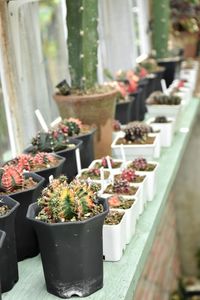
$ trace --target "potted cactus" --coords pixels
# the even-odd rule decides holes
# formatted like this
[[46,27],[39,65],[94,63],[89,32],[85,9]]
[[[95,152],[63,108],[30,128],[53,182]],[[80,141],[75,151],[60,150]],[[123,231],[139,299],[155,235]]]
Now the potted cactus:
[[32,139],[31,144],[32,142],[32,146],[30,146],[23,151],[26,153],[30,153],[34,154],[38,152],[55,152],[59,155],[65,158],[65,160],[62,171],[68,178],[68,180],[72,180],[75,176],[77,173],[77,167],[76,163],[75,150],[81,146],[82,145],[82,141],[77,139],[69,138],[67,133],[63,132],[63,130],[59,128],[60,129],[54,129],[47,132],[38,132],[36,136]]
[[105,261],[119,261],[121,258],[126,247],[126,225],[125,212],[123,211],[111,210],[107,216],[104,223],[103,228],[103,253]]
[[96,130],[94,126],[83,124],[81,120],[79,119],[74,118],[70,118],[66,119],[65,117],[57,126],[57,128],[61,129],[63,133],[67,134],[70,137],[72,137],[82,141],[84,143],[83,144],[80,150],[81,162],[82,167],[84,168],[88,167],[88,166],[94,158],[94,134]]
[[170,118],[163,116],[158,116],[154,118],[150,118],[145,122],[152,127],[154,131],[160,131],[161,147],[170,147],[172,143],[175,127],[175,120],[174,118]]
[[33,172],[45,178],[45,184],[46,186],[49,182],[49,177],[51,174],[55,178],[59,177],[61,175],[63,167],[65,160],[65,158],[60,156],[53,153],[41,152],[39,152],[34,155],[28,154],[22,154],[4,164],[4,166],[7,165],[12,165],[16,166],[21,169],[29,172]]
[[128,168],[126,169],[125,167],[120,173],[116,173],[113,178],[119,181],[127,180],[130,184],[130,185],[134,185],[136,187],[140,187],[141,191],[141,198],[139,210],[139,214],[142,214],[144,209],[144,207],[147,201],[147,179],[145,175],[141,175],[136,172],[135,170]]
[[153,117],[162,116],[171,117],[177,119],[179,114],[181,110],[181,99],[179,96],[173,95],[166,95],[161,92],[155,92],[150,95],[146,102],[147,104],[147,108],[149,117]]
[[108,86],[98,86],[97,81],[97,59],[98,37],[97,29],[98,15],[98,0],[91,1],[86,5],[84,0],[76,1],[66,0],[67,12],[68,43],[69,57],[69,66],[71,77],[71,88],[63,88],[62,84],[56,87],[60,90],[53,96],[59,108],[60,112],[62,118],[66,118],[73,117],[81,119],[83,123],[90,124],[95,124],[97,128],[95,147],[95,154],[97,158],[110,153],[110,145],[112,141],[112,120],[114,119],[116,98],[118,91]]
[[1,279],[1,288],[2,292],[6,292],[10,290],[18,280],[18,275],[17,252],[16,248],[15,229],[15,221],[16,215],[19,205],[16,201],[11,198],[7,196],[1,196],[0,207],[0,230],[5,231],[6,235],[2,249],[0,249],[1,254],[0,257],[0,271],[2,276]]
[[36,256],[39,252],[38,245],[34,230],[33,229],[26,219],[26,212],[29,205],[30,204],[35,202],[41,191],[44,183],[44,178],[34,173],[23,173],[22,169],[12,165],[0,168],[0,196],[8,195],[18,202],[20,206],[17,212],[16,217],[15,231],[17,247],[17,256],[18,262],[26,258]]
[[153,161],[147,161],[144,157],[140,157],[138,158],[137,158],[132,161],[127,162],[126,167],[133,170],[137,171],[137,174],[144,176],[145,174],[147,181],[147,199],[148,201],[152,201],[156,193],[157,189],[157,177],[158,163]]
[[102,287],[103,283],[103,271],[102,230],[104,219],[108,211],[108,206],[106,201],[98,198],[95,189],[87,183],[75,180],[68,184],[65,176],[62,176],[57,179],[53,180],[51,184],[43,190],[42,195],[35,204],[30,205],[27,213],[27,217],[31,222],[36,230],[39,242],[46,284],[48,292],[53,294],[62,298],[67,298],[74,295],[79,296],[85,296],[89,295]]
[[123,147],[125,153],[126,159],[130,160],[140,155],[147,157],[145,158],[159,157],[160,153],[160,144],[159,135],[155,133],[152,133],[152,128],[148,125],[144,123],[140,122],[130,122],[124,129],[124,137],[116,137],[111,146],[112,152],[113,157],[120,158],[121,156],[121,147]]
[[[2,249],[5,237],[6,234],[4,234],[6,233],[0,230],[0,257],[2,257],[1,250]],[[0,300],[2,299],[1,296],[1,275],[2,271],[0,274]]]
[[[87,180],[89,178],[92,180],[97,181],[101,180],[101,173],[99,168],[88,168],[86,169],[82,169],[80,173],[77,176],[78,179],[81,180]],[[103,170],[103,177],[104,179],[108,179],[110,175],[110,172],[107,170]]]
[[[101,159],[95,160],[89,165],[89,168],[99,168],[99,169],[103,167],[103,168],[108,169],[108,166],[107,157],[102,157]],[[113,173],[118,172],[122,165],[123,161],[120,159],[114,159],[108,156],[108,160],[109,158],[111,165]]]
[[114,195],[108,198],[108,202],[110,210],[122,210],[125,214],[125,225],[126,229],[125,230],[126,240],[126,244],[130,244],[131,239],[135,233],[136,224],[139,214],[139,208],[138,199],[132,198],[134,197],[122,196]]

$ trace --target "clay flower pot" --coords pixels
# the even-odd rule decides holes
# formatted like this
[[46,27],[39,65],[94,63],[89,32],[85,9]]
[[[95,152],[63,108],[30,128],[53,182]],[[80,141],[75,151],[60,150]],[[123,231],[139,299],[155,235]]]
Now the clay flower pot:
[[95,155],[97,158],[106,155],[110,154],[110,146],[112,142],[112,124],[115,114],[116,96],[118,92],[115,90],[106,93],[90,95],[71,95],[63,96],[65,95],[56,94],[53,96],[59,108],[60,112],[62,118],[71,118],[69,117],[79,118],[82,122],[86,124],[91,125],[95,124],[97,128],[95,147]]

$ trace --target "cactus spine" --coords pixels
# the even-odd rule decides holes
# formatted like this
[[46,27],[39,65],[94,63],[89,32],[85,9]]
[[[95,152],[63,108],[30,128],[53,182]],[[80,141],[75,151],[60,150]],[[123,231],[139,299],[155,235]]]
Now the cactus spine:
[[88,89],[92,87],[96,84],[97,80],[97,58],[98,36],[97,32],[98,14],[98,0],[78,0],[74,1],[70,0],[66,0],[67,12],[68,43],[69,59],[69,64],[72,82],[72,86],[76,88]]

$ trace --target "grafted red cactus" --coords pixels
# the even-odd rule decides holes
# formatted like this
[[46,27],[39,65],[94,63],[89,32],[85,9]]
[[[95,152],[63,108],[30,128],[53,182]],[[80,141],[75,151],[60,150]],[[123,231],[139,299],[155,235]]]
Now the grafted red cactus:
[[140,171],[145,171],[148,165],[147,160],[144,158],[138,158],[136,159],[132,162],[131,167],[133,167],[135,170]]
[[0,169],[0,190],[6,192],[11,192],[16,189],[22,187],[24,182],[24,179],[22,171],[18,167],[14,166],[10,165],[12,166],[5,166],[5,167]]
[[[108,168],[107,159],[106,157],[103,157],[101,160],[101,164],[104,168]],[[112,168],[113,166],[113,159],[112,161],[111,157],[108,158],[110,160],[111,166]]]
[[38,167],[42,167],[44,166],[48,167],[49,164],[54,162],[55,161],[55,157],[51,154],[44,152],[40,152],[36,154],[33,158],[33,164]]
[[19,169],[24,170],[30,171],[33,165],[33,157],[29,154],[22,154],[16,158],[16,164]]
[[115,180],[113,186],[113,192],[119,194],[128,194],[130,191],[130,183],[126,180]]
[[136,179],[136,175],[134,170],[130,169],[125,169],[124,171],[123,169],[121,176],[122,180],[127,180],[128,182],[132,182]]

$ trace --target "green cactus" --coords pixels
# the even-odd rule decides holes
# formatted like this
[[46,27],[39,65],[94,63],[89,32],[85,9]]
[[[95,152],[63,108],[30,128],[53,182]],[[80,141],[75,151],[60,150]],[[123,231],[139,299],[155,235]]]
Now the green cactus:
[[33,146],[34,147],[33,152],[39,152],[37,151],[45,152],[49,152],[62,150],[68,148],[76,146],[74,144],[70,144],[68,138],[68,134],[63,133],[62,130],[58,129],[60,130],[50,130],[47,132],[39,132],[36,137],[33,138],[31,142]]
[[152,34],[153,49],[156,50],[156,57],[159,58],[164,58],[168,57],[168,44],[169,32],[170,12],[170,0],[153,0],[152,3],[153,26],[153,36]]
[[98,36],[97,32],[98,14],[98,0],[66,0],[67,12],[68,43],[69,59],[69,66],[71,75],[72,83],[72,87],[80,89],[89,89],[95,86],[97,79],[97,58]]

